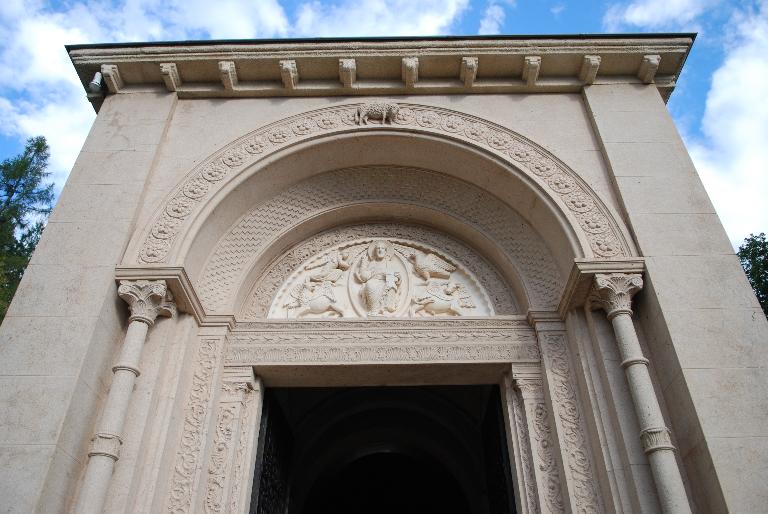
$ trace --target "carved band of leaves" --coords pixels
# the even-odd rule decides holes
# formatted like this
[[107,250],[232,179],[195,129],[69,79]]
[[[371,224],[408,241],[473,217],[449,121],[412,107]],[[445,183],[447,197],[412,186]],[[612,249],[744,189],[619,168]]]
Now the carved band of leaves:
[[318,127],[316,123],[313,119],[309,118],[303,118],[293,123],[291,127],[294,133],[299,136],[306,135],[310,134],[316,131]]
[[401,124],[405,125],[413,123],[416,117],[416,115],[413,109],[406,107],[401,107],[395,116],[394,122],[397,124]]
[[497,150],[504,150],[510,147],[513,141],[511,137],[499,131],[490,131],[487,137],[487,144],[491,147]]
[[162,261],[168,253],[170,249],[170,242],[166,239],[161,239],[149,238],[142,249],[140,255],[140,259],[144,262],[151,263],[162,262]]
[[423,127],[430,128],[436,128],[440,126],[441,122],[441,117],[436,113],[432,111],[422,111],[417,115],[416,120],[419,125]]
[[201,177],[193,179],[185,184],[182,191],[185,196],[191,199],[196,200],[201,198],[206,195],[210,187],[210,183]]
[[547,367],[551,370],[553,377],[553,408],[561,421],[563,429],[563,440],[565,448],[566,458],[571,478],[575,484],[574,494],[578,512],[595,513],[599,510],[597,492],[594,484],[590,461],[584,450],[587,446],[587,440],[583,430],[576,394],[574,390],[566,348],[565,337],[561,335],[547,334],[542,337],[545,351],[544,357],[548,362]]
[[357,125],[356,115],[357,111],[356,109],[346,109],[338,112],[339,118],[343,124],[348,125]]
[[576,190],[577,186],[574,180],[568,176],[564,174],[557,174],[549,178],[547,182],[551,189],[558,194],[565,195],[572,192]]
[[569,209],[577,213],[586,213],[593,210],[595,206],[594,201],[580,190],[576,190],[565,196],[563,198]]
[[217,160],[205,165],[201,173],[203,178],[211,182],[216,182],[221,180],[225,177],[229,170],[219,161]]
[[465,135],[472,140],[476,141],[481,142],[485,141],[488,133],[488,128],[483,124],[479,122],[473,122],[467,124],[464,131]]
[[559,171],[556,166],[551,161],[540,156],[531,158],[527,165],[530,171],[540,177],[545,178],[550,177]]
[[605,233],[609,228],[609,224],[607,219],[603,214],[596,212],[591,213],[586,213],[580,217],[580,223],[583,229],[587,232],[595,235]]
[[340,124],[339,116],[332,112],[330,113],[325,113],[315,117],[314,120],[317,125],[320,129],[328,130],[336,128]]
[[152,227],[151,235],[158,239],[165,240],[170,239],[175,235],[182,220],[168,216],[167,214],[163,214],[156,224]]
[[211,393],[211,383],[220,347],[220,341],[216,339],[207,339],[202,341],[197,356],[197,363],[192,379],[191,389],[187,400],[183,427],[179,449],[176,455],[173,475],[171,481],[167,511],[173,514],[180,514],[190,512],[195,479],[195,474],[199,468],[199,460],[203,442],[202,436],[204,421],[208,411],[208,403]]
[[520,142],[515,141],[506,153],[513,159],[518,162],[528,162],[532,159],[536,158],[538,154],[528,148]]
[[242,146],[245,151],[251,154],[262,154],[269,145],[269,143],[261,136],[255,136],[246,141]]
[[246,157],[245,153],[239,149],[232,149],[224,154],[222,158],[222,162],[231,168],[240,167],[238,166],[242,165]]
[[455,115],[449,115],[444,117],[442,123],[442,127],[446,132],[453,133],[459,132],[464,129],[465,123],[463,118],[459,116]]
[[191,212],[194,202],[190,199],[183,196],[178,196],[170,201],[167,205],[165,210],[169,217],[183,219]]
[[621,247],[616,237],[612,234],[606,234],[601,237],[594,239],[591,244],[593,251],[598,255],[604,257],[610,257],[618,255],[621,253]]
[[269,133],[268,138],[271,142],[277,144],[281,144],[291,140],[294,136],[292,132],[288,128],[283,126],[284,127],[278,127],[274,129]]

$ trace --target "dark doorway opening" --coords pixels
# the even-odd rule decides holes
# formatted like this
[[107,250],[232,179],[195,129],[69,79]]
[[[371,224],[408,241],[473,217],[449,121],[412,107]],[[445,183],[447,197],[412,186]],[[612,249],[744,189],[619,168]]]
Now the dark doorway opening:
[[509,461],[498,387],[490,385],[466,386],[325,388],[273,388],[266,391],[252,496],[251,514],[433,514],[513,514],[515,510]]

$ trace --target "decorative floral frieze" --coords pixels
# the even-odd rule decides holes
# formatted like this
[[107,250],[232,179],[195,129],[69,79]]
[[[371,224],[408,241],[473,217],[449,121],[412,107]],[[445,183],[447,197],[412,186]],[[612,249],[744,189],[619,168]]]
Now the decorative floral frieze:
[[546,508],[545,512],[556,514],[565,512],[559,475],[554,453],[554,446],[548,411],[544,402],[534,403],[528,410],[534,435],[533,441],[543,483],[537,484],[543,491]]
[[231,346],[227,349],[226,361],[228,365],[276,363],[324,363],[419,362],[509,362],[538,359],[538,348],[532,344],[502,343],[504,344],[467,343],[463,344],[420,344],[416,345],[394,344],[378,345],[364,344],[333,345],[325,344],[298,344]]
[[[542,148],[510,130],[482,119],[447,109],[403,103],[376,102],[372,104],[355,104],[330,107],[302,114],[271,124],[241,138],[203,162],[193,171],[166,202],[161,214],[156,218],[139,251],[139,261],[146,263],[164,262],[181,225],[168,221],[169,217],[184,221],[209,197],[227,175],[238,172],[262,158],[290,144],[315,136],[318,132],[331,133],[355,126],[360,130],[400,127],[450,135],[489,150],[535,179],[552,197],[561,201],[576,220],[596,256],[606,258],[628,255],[628,251],[618,230],[610,221],[607,211],[597,197],[574,172]],[[380,104],[385,106],[384,110],[373,108]],[[202,180],[210,184],[204,187]]]
[[495,361],[508,362],[539,360],[540,355],[535,335],[525,321],[512,319],[460,319],[401,319],[354,321],[332,320],[239,323],[228,340],[226,358],[227,365],[239,365],[269,362],[397,362]]
[[213,386],[212,382],[221,353],[222,341],[216,338],[209,338],[201,340],[190,390],[186,403],[182,433],[172,475],[167,506],[167,512],[175,514],[191,513],[193,497],[201,465],[200,459],[204,444],[205,425],[210,411],[209,404]]
[[558,434],[569,480],[573,487],[572,494],[578,513],[597,514],[600,510],[600,504],[591,467],[591,460],[588,453],[589,449],[581,418],[579,405],[573,385],[573,380],[568,359],[564,334],[556,333],[541,333],[540,338],[544,367],[551,375],[550,391],[554,411],[559,420],[562,433]]

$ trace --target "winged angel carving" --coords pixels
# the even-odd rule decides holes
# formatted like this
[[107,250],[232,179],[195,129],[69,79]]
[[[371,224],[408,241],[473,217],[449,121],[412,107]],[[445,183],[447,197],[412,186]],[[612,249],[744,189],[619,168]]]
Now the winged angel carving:
[[321,263],[304,266],[305,271],[313,271],[303,281],[291,288],[289,293],[291,300],[283,306],[289,309],[299,309],[295,317],[301,317],[312,314],[317,315],[328,313],[344,317],[346,312],[338,305],[334,290],[334,286],[341,277],[344,271],[349,268],[348,257],[338,251],[333,251]]

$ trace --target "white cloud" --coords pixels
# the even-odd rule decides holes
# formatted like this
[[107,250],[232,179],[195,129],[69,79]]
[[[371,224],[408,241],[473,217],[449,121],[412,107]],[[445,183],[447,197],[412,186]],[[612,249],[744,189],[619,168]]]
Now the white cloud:
[[478,34],[488,35],[499,34],[502,26],[505,20],[506,14],[504,8],[498,4],[490,2],[485,11],[478,30]]
[[14,133],[24,139],[39,135],[45,136],[50,146],[51,154],[49,169],[57,189],[60,189],[67,177],[77,157],[94,119],[95,115],[84,95],[79,95],[74,98],[70,98],[64,101],[52,101],[37,105],[21,105],[20,109],[10,106],[0,107],[3,116],[10,115],[15,121],[13,128]]
[[303,3],[299,8],[294,30],[296,35],[312,37],[353,36],[408,36],[441,35],[450,31],[452,25],[467,8],[470,0],[345,0],[337,3],[322,3],[318,1]]
[[611,33],[629,27],[657,28],[668,27],[681,27],[694,28],[690,24],[709,8],[716,4],[719,0],[636,0],[626,4],[614,4],[608,8],[603,18],[603,27]]
[[506,18],[506,10],[502,3],[511,8],[516,7],[516,0],[489,0],[479,25],[478,34],[483,35],[489,35],[500,34]]
[[566,5],[563,3],[558,3],[550,8],[550,12],[551,12],[553,16],[557,17],[566,9]]
[[707,96],[705,113],[702,122],[703,139],[688,141],[693,160],[735,247],[751,232],[768,231],[768,104],[765,97],[768,90],[768,2],[764,2],[757,12],[736,14],[727,28],[726,35],[729,42],[725,61],[713,75],[712,84]]
[[64,48],[64,44],[157,40],[266,38],[296,36],[352,36],[437,35],[447,33],[467,8],[470,0],[339,0],[334,3],[311,1],[300,4],[292,24],[279,0],[120,0],[113,2],[96,2],[81,0],[66,2],[55,8],[43,0],[2,0],[0,6],[0,113],[4,122],[0,127],[0,132],[23,140],[31,136],[45,135],[51,147],[51,169],[60,188],[73,164],[95,116]]
[[[214,39],[263,38],[286,37],[289,33],[289,21],[283,8],[277,0],[258,0],[254,2],[248,2],[244,0],[219,0],[214,2],[209,0],[173,0],[169,12],[171,27],[166,27],[165,31],[171,31],[182,34],[194,31],[202,31],[206,36]],[[167,38],[169,36],[164,32],[157,37]]]

